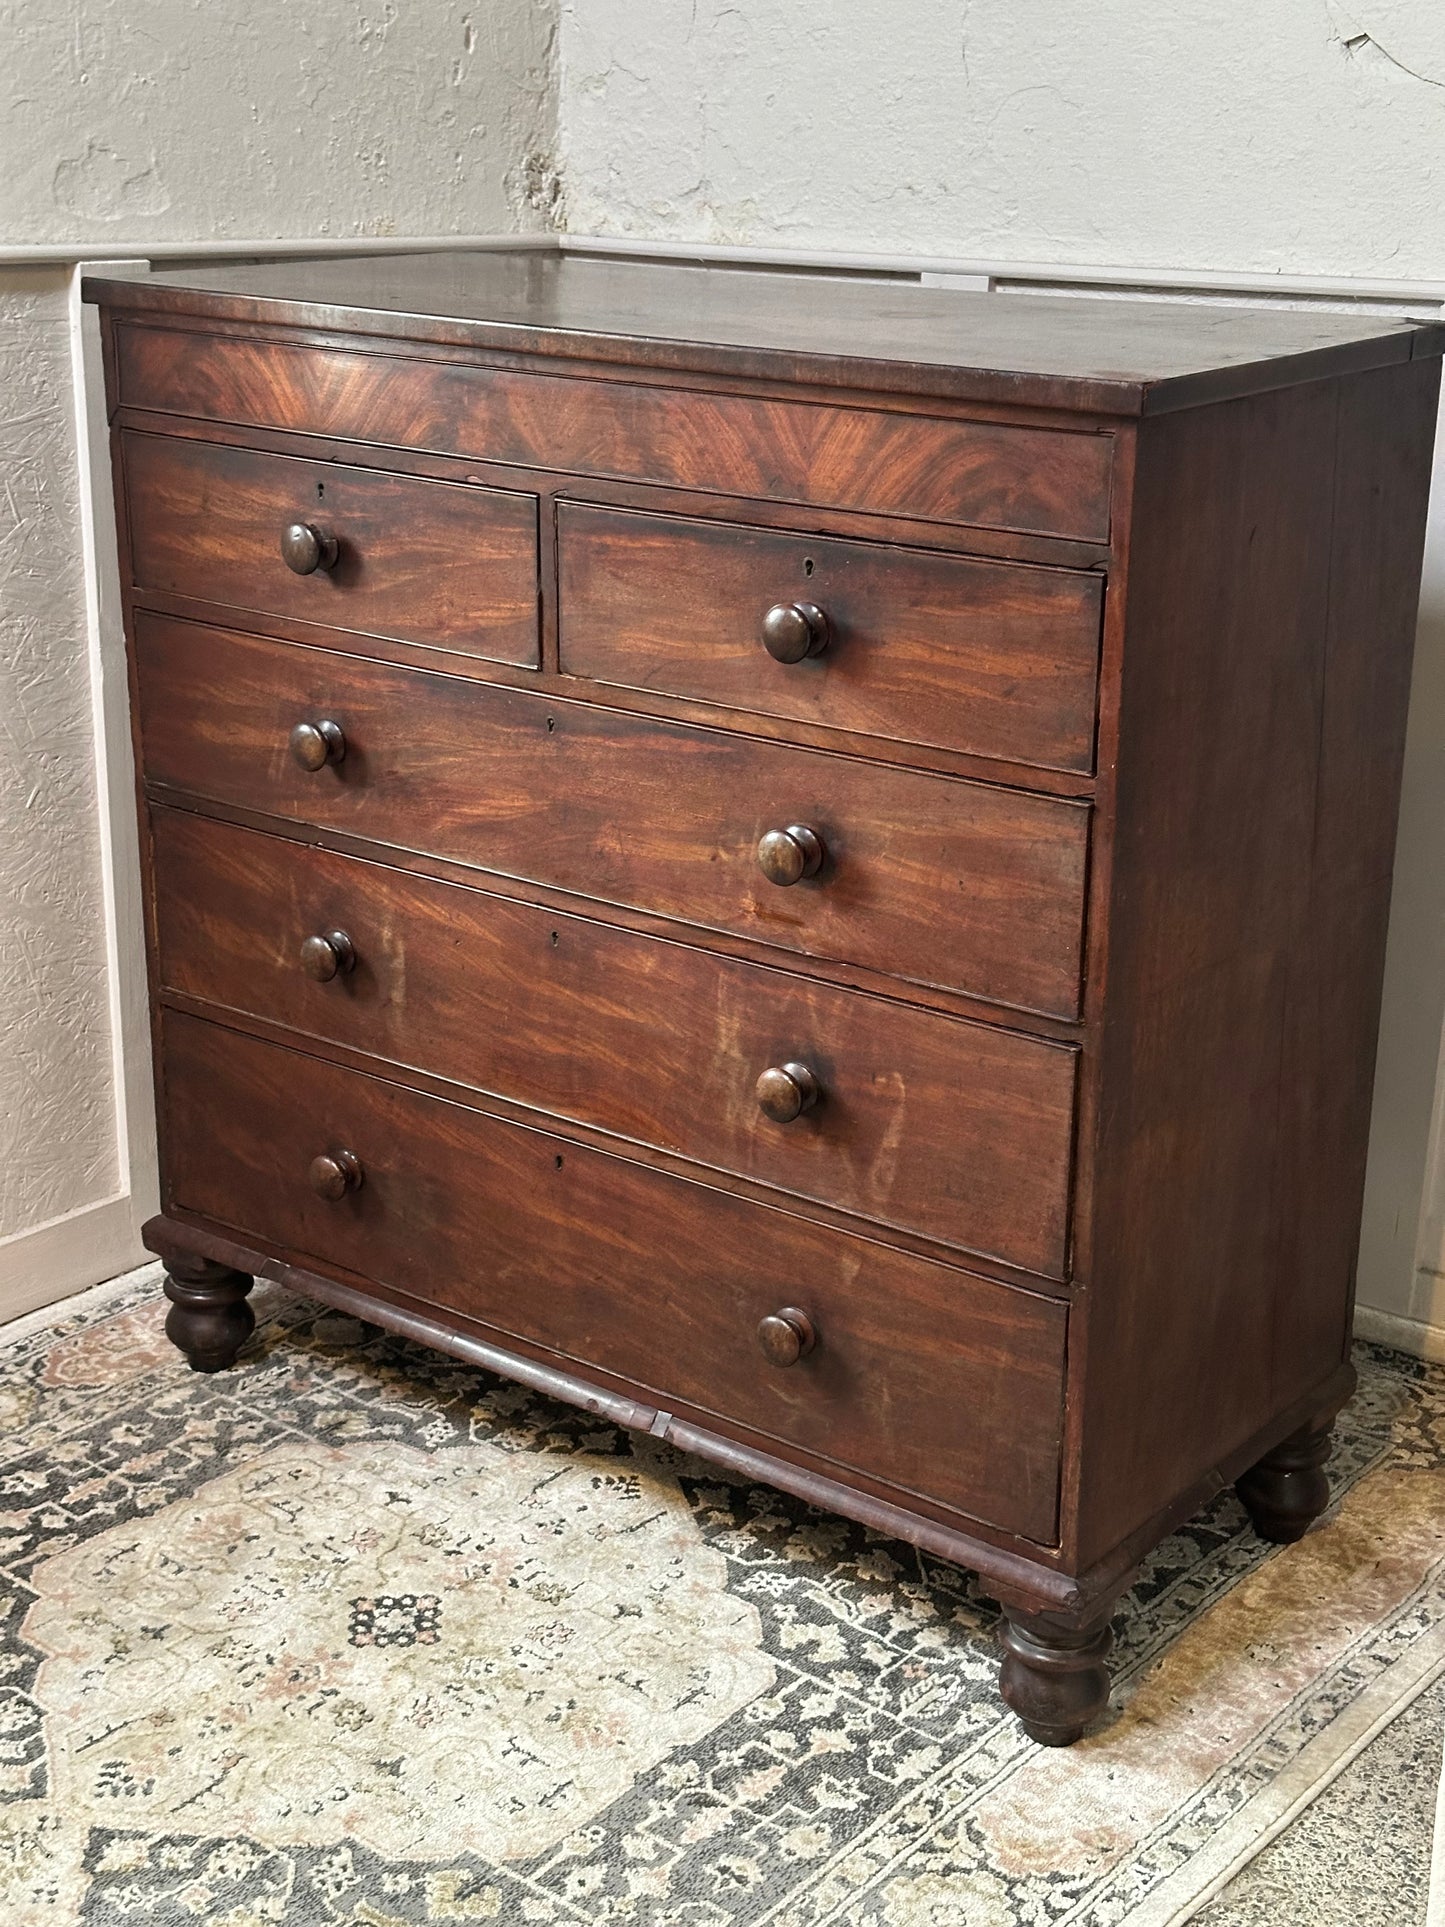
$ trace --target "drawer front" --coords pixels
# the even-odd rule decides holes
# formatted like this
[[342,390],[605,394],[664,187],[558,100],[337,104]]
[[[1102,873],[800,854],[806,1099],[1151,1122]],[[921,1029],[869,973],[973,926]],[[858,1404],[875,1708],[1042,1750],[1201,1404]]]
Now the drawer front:
[[[174,1013],[163,1024],[167,1187],[169,1203],[322,1265],[347,1270],[647,1388],[652,1404],[690,1406],[1041,1542],[1055,1534],[1066,1312],[1061,1304],[939,1265]],[[757,1343],[759,1321],[790,1305],[804,1310],[818,1332],[814,1350],[789,1367],[770,1365]],[[360,1163],[361,1183],[333,1202],[318,1196],[308,1177],[313,1160],[347,1151]]]
[[[916,1009],[168,809],[157,809],[153,821],[160,984],[166,990],[240,1010],[823,1202],[1057,1277],[1065,1267],[1076,1053],[1073,1049]],[[761,1073],[792,1062],[812,1071],[820,1090],[810,1108],[781,1122],[761,1110],[755,1087]],[[304,941],[339,930],[355,950],[314,948],[313,966],[336,973],[318,982],[301,967]]]
[[[533,496],[269,454],[246,448],[131,433],[122,437],[133,577],[141,592],[150,589],[401,640],[489,660],[536,668],[539,661],[537,499]],[[282,558],[281,536],[294,523],[337,542],[335,562],[298,575]]]
[[1108,540],[1112,439],[1101,433],[960,420],[881,410],[739,396],[392,356],[123,324],[116,329],[119,400],[132,407],[452,454],[499,463],[1097,542]]
[[[694,520],[563,503],[559,505],[561,668],[573,676],[849,730],[1073,771],[1092,769],[1103,584],[1094,576]],[[824,646],[799,660],[775,660],[764,643],[764,616],[814,606],[813,634]],[[779,646],[804,647],[808,627],[795,622]]]
[[[1078,1003],[1088,809],[1084,806],[688,726],[145,615],[136,622],[140,717],[146,778],[204,797],[431,853],[704,927],[1069,1017]],[[819,872],[785,888],[765,878],[757,857],[761,838],[794,825],[815,832],[824,855]],[[337,724],[346,744],[342,760],[308,773],[292,761],[287,738],[299,722]]]

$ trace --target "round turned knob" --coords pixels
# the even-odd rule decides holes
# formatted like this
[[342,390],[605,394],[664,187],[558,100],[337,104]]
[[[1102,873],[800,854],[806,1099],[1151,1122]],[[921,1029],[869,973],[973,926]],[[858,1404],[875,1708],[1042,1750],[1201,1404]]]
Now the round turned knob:
[[355,947],[348,934],[341,930],[333,930],[322,934],[315,934],[304,940],[300,952],[301,967],[306,975],[317,982],[326,982],[354,968],[356,961]]
[[815,1105],[821,1092],[816,1076],[805,1064],[789,1062],[782,1065],[765,1069],[756,1082],[756,1096],[760,1107],[767,1116],[781,1124],[791,1121]]
[[781,1367],[790,1366],[809,1354],[818,1342],[815,1328],[807,1313],[796,1307],[786,1307],[762,1319],[757,1329],[758,1342],[769,1363]]
[[340,763],[346,754],[345,736],[339,725],[332,721],[322,720],[315,723],[301,721],[290,731],[289,746],[292,758],[304,771],[315,773],[330,764]]
[[310,1185],[317,1195],[328,1201],[339,1201],[360,1186],[363,1180],[362,1166],[356,1155],[348,1150],[339,1150],[333,1153],[318,1155],[310,1164],[308,1174]]
[[829,626],[827,617],[817,605],[809,602],[777,603],[765,613],[762,628],[764,645],[771,656],[781,663],[792,664],[823,653],[829,642]]
[[757,862],[769,881],[780,886],[788,886],[817,873],[823,861],[825,847],[816,832],[805,825],[792,825],[785,829],[767,832],[758,843]]
[[280,541],[282,559],[290,570],[299,575],[331,570],[338,560],[339,544],[335,537],[324,532],[312,524],[298,521],[289,525],[283,530]]

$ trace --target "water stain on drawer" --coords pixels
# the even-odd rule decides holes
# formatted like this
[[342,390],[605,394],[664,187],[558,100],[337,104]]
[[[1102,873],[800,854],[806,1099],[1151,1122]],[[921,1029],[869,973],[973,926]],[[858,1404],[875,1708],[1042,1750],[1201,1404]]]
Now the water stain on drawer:
[[[1089,807],[1077,803],[563,701],[521,691],[144,614],[135,622],[140,721],[150,783],[420,851],[708,928],[1069,1019],[1078,1011]],[[759,862],[763,838],[783,834],[782,859],[804,849],[794,830],[811,831],[822,860],[790,887],[770,881]],[[299,769],[287,750],[292,729],[324,720],[339,729],[345,755],[314,771]]]
[[[171,809],[153,812],[155,895],[161,989],[260,1018],[610,1132],[629,1140],[1057,1278],[1066,1270],[1076,1049],[834,986]],[[800,1059],[820,1087],[813,1105],[781,1123],[762,1111],[755,1087],[761,1072]],[[300,945],[315,933],[338,930],[351,942],[354,962],[317,982],[300,968]]]
[[[1056,1528],[1066,1314],[1062,1304],[730,1196],[173,1012],[164,1017],[165,1169],[170,1203],[271,1243],[462,1313],[577,1363],[630,1380],[666,1410],[685,1404],[1034,1540],[1049,1542]],[[785,1307],[801,1307],[816,1331],[816,1347],[787,1369],[768,1362],[759,1344],[758,1325]],[[313,1159],[347,1151],[360,1178],[337,1200],[320,1198],[308,1178]]]

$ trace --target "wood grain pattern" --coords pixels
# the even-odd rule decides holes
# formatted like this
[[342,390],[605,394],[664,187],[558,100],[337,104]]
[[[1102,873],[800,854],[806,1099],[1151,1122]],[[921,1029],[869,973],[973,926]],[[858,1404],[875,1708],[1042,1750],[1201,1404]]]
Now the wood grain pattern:
[[[867,542],[888,542],[929,551],[1054,568],[1101,572],[1111,560],[1112,544],[1006,531],[768,499],[594,477],[578,485],[548,470],[492,465],[475,457],[397,446],[344,441],[322,434],[128,408],[116,410],[116,431],[247,447],[308,460],[333,462],[430,479],[581,499],[592,505],[645,509],[701,519],[719,516],[742,525]],[[1114,435],[1119,447],[1128,429]]]
[[[311,848],[170,809],[155,810],[154,826],[159,985],[534,1106],[789,1191],[1050,1275],[1065,1274],[1075,1050],[944,1017]],[[760,1072],[801,1057],[821,1081],[821,1101],[784,1127],[762,1114],[753,1089]],[[356,945],[356,965],[317,983],[300,967],[300,947],[309,934],[340,928]]]
[[[1094,1183],[1093,1233],[1078,1265],[1089,1284],[1077,1557],[1100,1558],[1256,1429],[1330,1374],[1342,1353],[1370,1091],[1358,1054],[1367,1057],[1377,1011],[1382,894],[1371,901],[1352,879],[1380,883],[1387,858],[1380,818],[1394,821],[1398,717],[1375,738],[1409,674],[1408,544],[1418,565],[1421,464],[1418,422],[1411,462],[1392,443],[1386,394],[1362,395],[1354,430],[1342,438],[1343,391],[1330,383],[1161,419],[1142,428],[1126,609],[1105,985],[1100,987],[1098,1132],[1080,1156]],[[1342,565],[1363,587],[1337,610],[1338,514],[1366,515],[1359,539],[1382,559],[1397,586],[1378,600],[1361,558]],[[1423,366],[1395,406],[1422,419]],[[1400,522],[1398,549],[1370,513]],[[1319,913],[1342,890],[1350,909]],[[1367,916],[1369,929],[1348,929],[1348,916]]]
[[[172,1203],[436,1304],[451,1305],[495,1328],[653,1388],[660,1406],[674,1399],[1044,1542],[1054,1533],[1066,1310],[1059,1304],[736,1200],[173,1012],[163,1022],[168,1194]],[[791,1302],[804,1303],[819,1332],[815,1352],[788,1371],[768,1366],[755,1339],[760,1319]],[[316,1152],[345,1146],[360,1159],[364,1182],[338,1203],[318,1199],[306,1177]]]
[[842,386],[883,393],[946,395],[1012,408],[1045,407],[1121,416],[1188,406],[1440,353],[1445,330],[1379,316],[1259,307],[922,288],[910,278],[730,271],[719,266],[609,259],[569,253],[564,240],[555,254],[497,251],[205,266],[133,279],[88,277],[85,295],[127,311],[206,316],[249,325],[261,322],[502,351],[696,373]]
[[[132,577],[136,586],[411,642],[495,661],[535,667],[539,660],[537,499],[532,495],[441,482],[179,438],[127,433],[120,438],[129,499]],[[296,575],[281,560],[280,533],[296,520],[322,528],[340,544],[336,566]]]
[[[706,730],[142,614],[135,629],[144,768],[151,783],[439,855],[758,940],[798,955],[823,955],[1069,1017],[1077,1007],[1088,811],[1082,806]],[[785,890],[766,882],[754,854],[764,832],[796,822],[814,825],[830,853],[818,877]],[[296,722],[329,716],[344,729],[346,758],[312,776],[293,765],[286,744]]]
[[1271,1342],[1277,1384],[1301,1390],[1348,1349],[1369,1136],[1398,808],[1441,363],[1433,358],[1365,376],[1339,389],[1328,616],[1321,647],[1319,725],[1309,898],[1292,952],[1281,1115],[1282,1178],[1291,1206],[1283,1227]]
[[[1103,583],[1097,575],[998,564],[926,552],[562,502],[558,508],[560,667],[568,675],[854,731],[1082,772],[1092,766]],[[761,641],[763,617],[771,606],[803,598],[819,606],[827,621],[826,647],[802,662],[775,662]]]
[[936,417],[576,378],[127,325],[117,332],[120,397],[128,406],[468,456],[485,461],[938,520],[1093,540],[1108,537],[1111,439],[1107,434],[962,421]]

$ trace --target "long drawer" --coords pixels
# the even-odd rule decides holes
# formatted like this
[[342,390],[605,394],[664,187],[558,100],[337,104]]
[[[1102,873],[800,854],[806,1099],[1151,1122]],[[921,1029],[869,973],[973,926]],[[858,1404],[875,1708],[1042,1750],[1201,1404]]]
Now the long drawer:
[[[1065,1272],[1076,1050],[921,1010],[162,807],[152,817],[160,989],[251,1014],[807,1197],[1059,1278]],[[789,1118],[762,1109],[757,1080],[792,1063],[814,1077],[815,1092],[795,1072],[771,1080],[763,1097],[785,1112],[793,1089],[808,1106]]]
[[1092,769],[1103,582],[1087,572],[1012,565],[941,553],[563,502],[558,507],[560,666],[567,675],[852,731],[1073,771]]
[[[663,721],[144,614],[135,623],[144,770],[150,783],[440,856],[781,947],[1065,1017],[1078,1010],[1088,817],[1087,806]],[[302,725],[319,751],[326,723],[339,758],[308,771],[292,759],[291,736]],[[821,863],[789,885],[768,880],[759,852],[779,876]]]
[[130,407],[464,456],[484,461],[1098,542],[1109,537],[1113,437],[1096,431],[966,420],[888,409],[736,395],[623,380],[600,380],[315,345],[304,346],[122,322],[115,333],[119,400]]
[[[531,495],[295,458],[195,440],[130,433],[122,438],[133,578],[139,591],[157,590],[309,622],[391,637],[446,651],[532,668],[539,662],[537,498]],[[287,565],[282,537],[292,528],[304,532]],[[315,558],[303,538],[313,537]]]
[[[1061,1304],[850,1236],[172,1012],[163,1025],[166,1186],[169,1205],[470,1317],[567,1360],[631,1381],[668,1410],[682,1405],[1041,1542],[1056,1532],[1066,1311]],[[803,1354],[786,1366],[765,1357],[758,1328],[788,1310]]]

